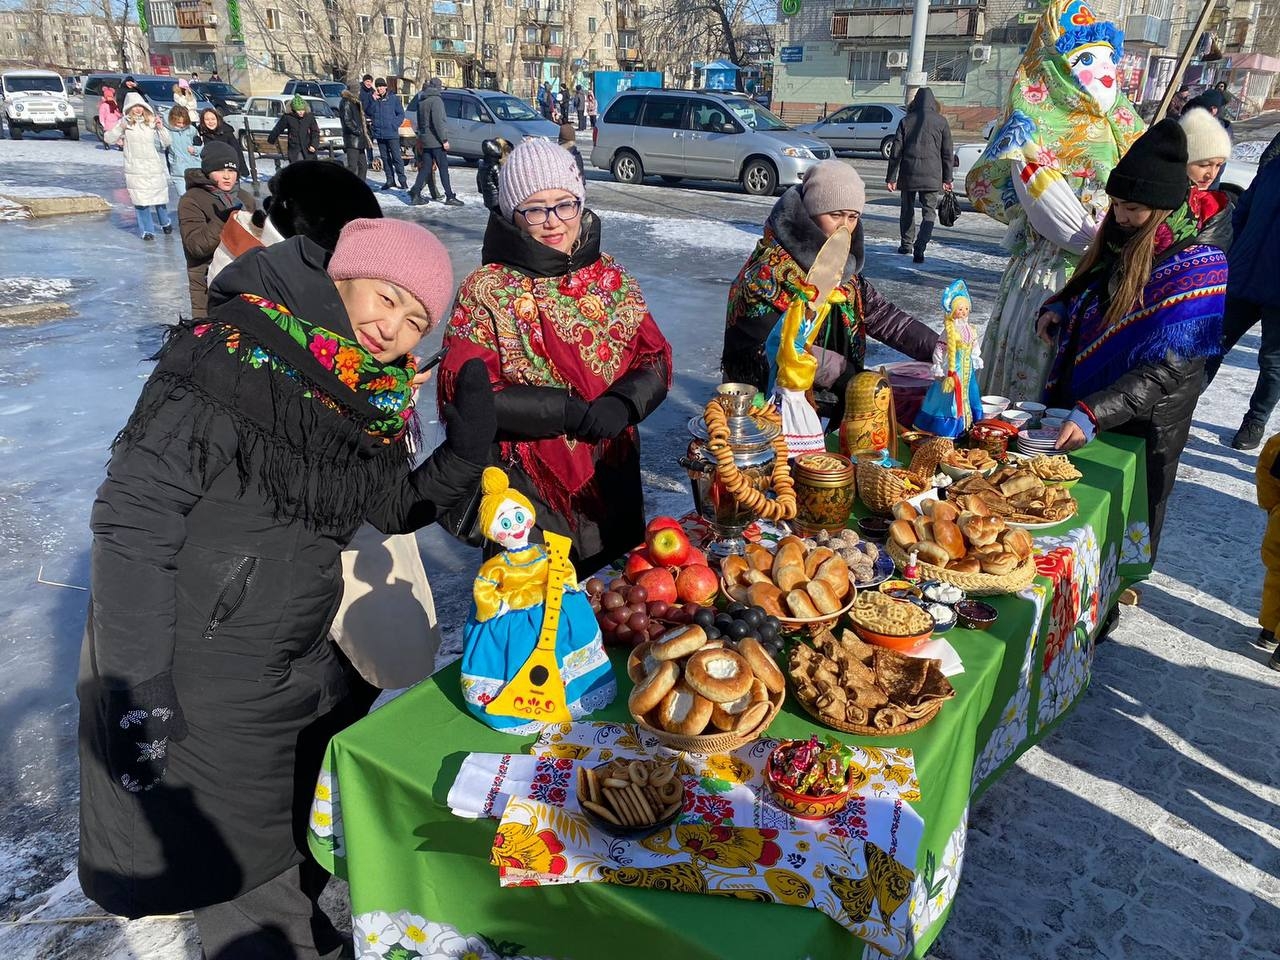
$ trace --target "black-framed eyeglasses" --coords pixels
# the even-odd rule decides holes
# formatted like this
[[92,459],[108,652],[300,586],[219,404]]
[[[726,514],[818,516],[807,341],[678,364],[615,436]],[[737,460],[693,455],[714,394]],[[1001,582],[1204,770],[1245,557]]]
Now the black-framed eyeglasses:
[[515,211],[523,218],[528,225],[535,226],[545,224],[553,213],[562,222],[569,222],[576,219],[581,212],[582,202],[576,199],[563,201],[553,206],[539,206],[524,208],[519,208]]

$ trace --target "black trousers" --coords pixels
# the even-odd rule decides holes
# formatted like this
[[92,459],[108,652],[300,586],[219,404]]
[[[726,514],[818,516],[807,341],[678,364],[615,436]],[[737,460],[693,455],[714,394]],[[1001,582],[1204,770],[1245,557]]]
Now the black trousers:
[[442,147],[422,148],[422,159],[416,179],[411,192],[419,195],[423,186],[431,181],[433,164],[438,171],[445,199],[452,199],[455,195],[451,185],[447,152]]
[[368,168],[368,164],[365,150],[358,147],[344,149],[346,167],[353,173],[361,179],[365,179]]
[[1210,359],[1206,367],[1210,383],[1226,356],[1254,324],[1261,322],[1261,342],[1258,354],[1258,380],[1249,402],[1249,407],[1243,419],[1265,425],[1280,399],[1280,309],[1228,296],[1223,319],[1222,357]]
[[395,186],[397,182],[402,186],[406,186],[406,175],[401,150],[401,144],[398,137],[393,139],[385,138],[378,138],[378,144],[383,164],[386,183],[391,186]]

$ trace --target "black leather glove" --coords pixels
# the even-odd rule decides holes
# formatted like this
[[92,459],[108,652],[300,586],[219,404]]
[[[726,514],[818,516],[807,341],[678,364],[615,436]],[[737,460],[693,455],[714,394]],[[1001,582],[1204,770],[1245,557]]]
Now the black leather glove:
[[631,411],[626,402],[617,397],[606,394],[591,403],[577,430],[577,435],[584,439],[595,441],[614,438],[623,432],[630,424]]
[[183,739],[187,734],[187,728],[170,675],[167,671],[129,689],[103,691],[105,714],[108,770],[113,780],[128,792],[137,793],[149,790],[162,781],[165,775],[169,742]]
[[566,399],[565,403],[563,432],[570,436],[577,436],[581,434],[581,426],[590,408],[589,404],[581,398],[571,396]]
[[243,202],[238,200],[230,206],[215,209],[215,213],[223,222],[228,221],[232,214],[237,211],[243,209]]
[[443,414],[447,430],[446,444],[463,459],[475,464],[487,464],[497,430],[493,391],[486,366],[480,359],[472,359],[463,365],[457,376],[452,403],[445,407]]

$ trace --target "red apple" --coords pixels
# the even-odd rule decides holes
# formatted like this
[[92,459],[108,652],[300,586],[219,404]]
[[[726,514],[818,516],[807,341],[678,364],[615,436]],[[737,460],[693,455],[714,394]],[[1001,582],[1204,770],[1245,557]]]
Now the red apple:
[[679,567],[684,564],[692,547],[683,530],[677,527],[663,527],[650,534],[648,542],[648,554],[654,564]]
[[719,583],[715,572],[705,565],[691,565],[683,568],[676,580],[676,591],[680,600],[706,605],[712,603],[718,593]]
[[632,583],[638,583],[639,576],[645,571],[654,569],[655,565],[651,560],[647,550],[643,548],[636,548],[628,557],[625,567],[625,574]]
[[683,532],[683,528],[678,520],[668,516],[661,516],[655,518],[649,522],[646,528],[646,540],[660,529],[672,528],[680,530]]
[[691,546],[688,556],[684,562],[684,566],[698,565],[705,566],[709,566],[707,558],[704,552]]
[[673,604],[677,598],[675,580],[667,569],[656,568],[642,572],[637,580],[637,586],[644,587],[649,601],[662,600]]

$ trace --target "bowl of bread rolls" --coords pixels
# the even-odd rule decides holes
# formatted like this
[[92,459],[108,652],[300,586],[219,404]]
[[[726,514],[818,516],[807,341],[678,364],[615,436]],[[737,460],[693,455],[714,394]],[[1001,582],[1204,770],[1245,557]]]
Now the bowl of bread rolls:
[[994,595],[1016,592],[1029,586],[1035,577],[1032,537],[1026,531],[1009,526],[1003,517],[990,514],[981,500],[966,504],[953,501],[925,500],[920,511],[906,501],[895,505],[886,550],[900,567],[906,568],[911,551],[916,553],[922,577],[955,585],[973,595]]
[[831,547],[819,546],[809,550],[799,537],[789,536],[780,539],[774,552],[759,544],[748,544],[745,556],[729,556],[721,562],[722,592],[730,599],[762,607],[768,615],[775,616],[787,632],[819,630],[833,625],[852,604],[856,591],[848,563]]
[[626,668],[634,686],[627,703],[634,720],[671,749],[699,753],[725,752],[749,743],[763,734],[778,713],[785,696],[785,674],[756,637],[748,636],[736,641],[725,637],[709,641],[703,628],[694,624],[674,628],[632,651]]

